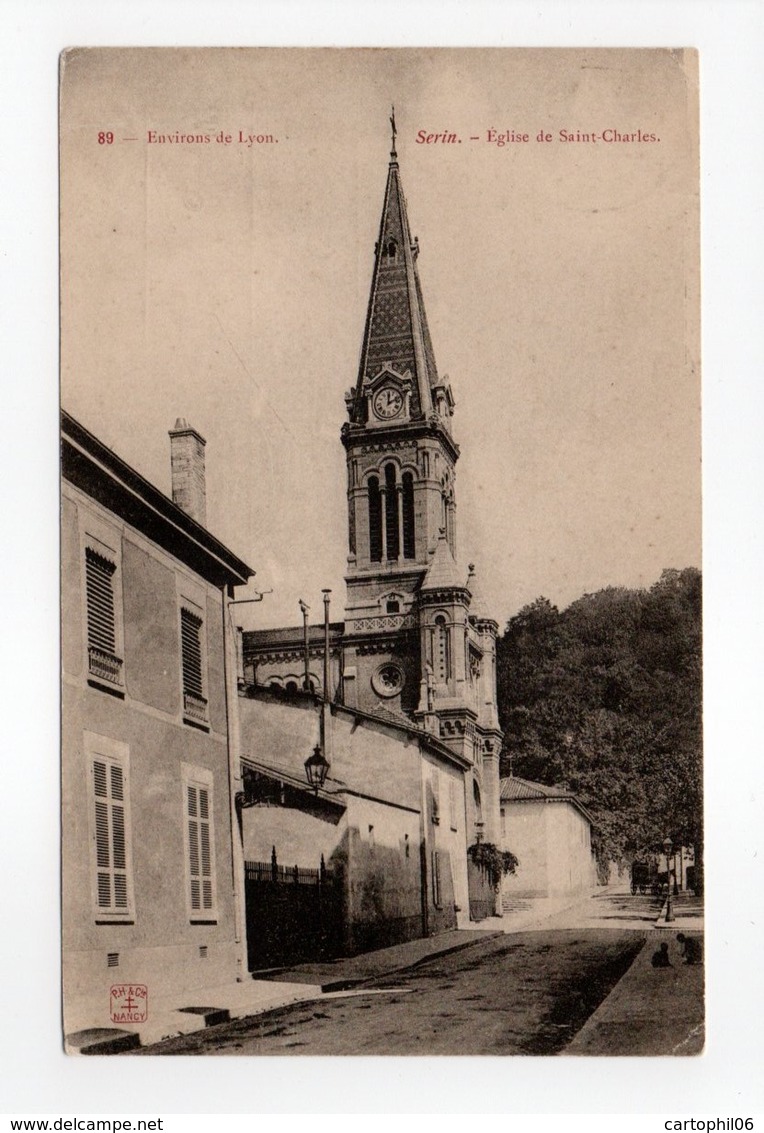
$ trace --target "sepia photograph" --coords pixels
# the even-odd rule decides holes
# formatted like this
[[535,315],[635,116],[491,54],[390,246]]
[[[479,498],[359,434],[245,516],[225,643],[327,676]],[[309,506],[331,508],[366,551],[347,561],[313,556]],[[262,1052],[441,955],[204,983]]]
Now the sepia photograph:
[[61,798],[63,1045],[68,1055],[699,1056],[705,1045],[698,52],[692,48],[211,48],[71,47],[60,55]]

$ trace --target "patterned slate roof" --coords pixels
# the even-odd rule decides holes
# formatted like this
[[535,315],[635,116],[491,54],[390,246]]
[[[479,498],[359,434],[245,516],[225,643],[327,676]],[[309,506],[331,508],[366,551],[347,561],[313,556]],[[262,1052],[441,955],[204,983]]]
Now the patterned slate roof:
[[464,574],[455,560],[449,544],[444,532],[441,532],[433,557],[421,586],[422,591],[460,588],[459,589],[467,590]]
[[359,421],[365,381],[376,376],[387,363],[400,374],[410,373],[414,380],[411,403],[411,417],[424,417],[433,410],[431,390],[439,381],[416,263],[418,244],[412,240],[397,160],[392,160],[389,166],[378,239],[355,398],[355,420]]

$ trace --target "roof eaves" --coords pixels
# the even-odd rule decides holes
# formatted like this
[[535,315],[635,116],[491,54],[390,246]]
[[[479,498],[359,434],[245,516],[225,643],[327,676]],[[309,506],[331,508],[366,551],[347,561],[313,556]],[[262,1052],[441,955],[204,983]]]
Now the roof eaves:
[[61,413],[62,432],[65,442],[106,476],[120,484],[123,490],[136,498],[163,523],[174,529],[179,537],[193,543],[198,550],[211,559],[227,574],[234,585],[244,585],[256,572],[179,507],[63,409]]
[[291,771],[274,764],[267,764],[257,760],[248,755],[242,755],[241,760],[242,765],[274,781],[288,785],[299,791],[318,797],[344,810],[345,804],[335,796],[345,791],[345,784],[341,781],[327,777],[326,781],[336,785],[336,790],[328,790],[324,787],[317,790],[298,777]]

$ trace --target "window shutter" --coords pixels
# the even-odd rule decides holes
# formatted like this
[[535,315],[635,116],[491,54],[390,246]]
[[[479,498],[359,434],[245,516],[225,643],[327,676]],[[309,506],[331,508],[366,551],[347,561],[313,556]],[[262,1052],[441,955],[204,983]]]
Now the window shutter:
[[129,904],[128,888],[126,810],[124,771],[120,765],[96,759],[93,763],[97,888],[97,907],[106,912],[126,912]]
[[213,893],[211,836],[211,821],[209,792],[207,788],[188,784],[186,789],[189,850],[189,858],[190,904],[192,912],[212,911],[214,906]]
[[106,764],[94,760],[95,806],[97,882],[99,908],[109,908],[111,904],[110,841],[109,835]]
[[202,890],[202,905],[205,910],[212,910],[212,877],[210,831],[209,794],[207,789],[199,788],[200,816],[201,866]]
[[86,548],[86,583],[88,644],[113,655],[116,647],[113,579],[116,569],[116,564],[99,555],[90,548]]
[[192,613],[188,609],[181,608],[181,640],[183,687],[184,692],[202,699],[204,693],[202,667],[201,633],[202,619]]
[[191,907],[192,911],[199,911],[201,907],[199,868],[199,834],[197,788],[189,785],[187,789],[188,821],[189,851],[190,893]]
[[441,907],[441,886],[440,863],[440,855],[439,851],[432,851],[432,876],[433,904],[437,907]]

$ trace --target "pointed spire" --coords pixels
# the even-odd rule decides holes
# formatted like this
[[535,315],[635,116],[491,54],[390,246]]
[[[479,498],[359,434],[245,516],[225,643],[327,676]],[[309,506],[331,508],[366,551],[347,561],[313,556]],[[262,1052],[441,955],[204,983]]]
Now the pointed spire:
[[463,573],[459,568],[455,560],[446,536],[445,529],[441,527],[438,541],[431,561],[421,587],[422,591],[432,590],[457,589],[461,591],[467,591],[463,578]]
[[484,619],[488,616],[485,611],[485,605],[481,587],[475,572],[475,563],[469,563],[468,570],[467,587],[471,594],[470,611],[470,617],[479,620]]
[[395,111],[390,116],[391,134],[391,152],[381,218],[357,384],[351,403],[352,421],[363,422],[364,384],[378,375],[386,365],[402,376],[409,375],[412,382],[410,408],[411,418],[420,419],[433,412],[433,388],[442,386],[438,374],[424,306],[416,262],[419,250],[418,240],[412,239],[397,159]]

